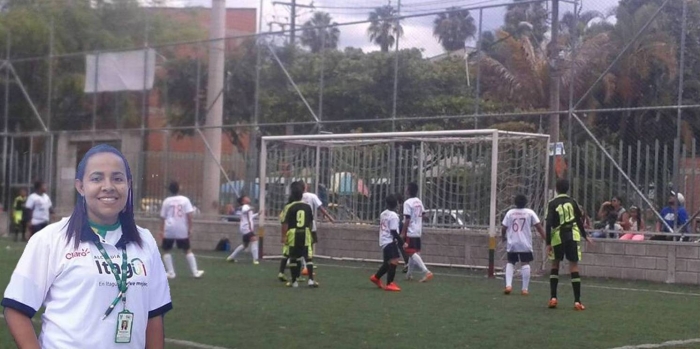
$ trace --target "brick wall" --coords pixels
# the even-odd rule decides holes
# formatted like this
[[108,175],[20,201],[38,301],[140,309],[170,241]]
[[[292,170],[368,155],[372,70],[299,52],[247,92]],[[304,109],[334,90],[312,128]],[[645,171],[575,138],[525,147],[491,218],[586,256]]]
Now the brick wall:
[[[700,284],[700,244],[648,241],[636,242],[602,239],[583,247],[583,257],[580,267],[583,276],[688,284]],[[427,263],[432,263],[486,267],[488,263],[488,238],[484,232],[470,231],[451,231],[429,230],[424,233],[422,256]],[[328,256],[364,259],[381,259],[381,253],[379,249],[377,228],[373,226],[359,225],[331,225],[321,224],[319,230],[319,241],[316,254]],[[193,248],[203,250],[212,250],[218,241],[226,236],[234,246],[239,243],[238,223],[220,222],[196,222],[194,229],[196,234],[192,241]],[[265,226],[265,237],[264,250],[266,255],[279,255],[281,250],[279,226],[273,224]],[[155,219],[138,219],[137,224],[158,233],[160,222]],[[541,249],[536,248],[536,261],[542,261]],[[534,246],[542,246],[541,239],[535,239]],[[497,259],[496,266],[503,267],[505,262]],[[565,263],[562,268],[564,274],[567,267]]]

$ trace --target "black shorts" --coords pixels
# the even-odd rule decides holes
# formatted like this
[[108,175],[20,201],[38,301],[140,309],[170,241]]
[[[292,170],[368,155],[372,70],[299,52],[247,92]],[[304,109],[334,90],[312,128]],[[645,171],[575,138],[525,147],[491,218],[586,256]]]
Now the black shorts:
[[405,250],[406,253],[410,254],[417,253],[421,251],[421,238],[417,237],[406,237],[406,242],[408,246]]
[[251,232],[252,233],[249,233],[242,235],[242,241],[244,246],[247,247],[248,247],[249,243],[251,242],[252,238],[256,236],[255,233]]
[[185,250],[189,250],[190,248],[190,242],[189,238],[181,239],[176,239],[164,238],[163,240],[162,247],[164,251],[167,251],[172,250],[173,246],[176,244],[177,248],[180,249]]
[[394,259],[399,259],[400,257],[397,244],[393,242],[384,247],[383,250],[383,260],[384,262],[388,262]]
[[520,262],[524,263],[528,263],[534,260],[534,257],[532,252],[508,252],[507,254],[507,258],[509,263],[514,264]]
[[44,223],[43,223],[35,225],[31,225],[30,230],[31,235],[29,236],[32,236],[41,230],[48,226],[48,222]]
[[558,245],[553,246],[553,252],[555,260],[563,261],[565,257],[569,262],[577,262],[581,259],[581,255],[580,246],[577,241],[571,240],[567,240]]
[[312,244],[316,244],[318,241],[318,235],[316,231],[313,231],[311,232]]

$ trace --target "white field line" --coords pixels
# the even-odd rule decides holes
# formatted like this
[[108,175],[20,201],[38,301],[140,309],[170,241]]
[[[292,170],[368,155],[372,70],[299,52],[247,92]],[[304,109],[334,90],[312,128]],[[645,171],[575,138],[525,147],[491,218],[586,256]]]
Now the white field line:
[[[682,292],[648,289],[617,287],[594,285],[583,283],[582,287],[586,288],[590,288],[619,291],[640,292],[653,293],[669,295],[683,296],[700,297],[700,293]],[[465,275],[442,273],[434,273],[434,275],[439,276],[463,278],[483,279],[486,277],[471,275]],[[327,264],[319,264],[324,267],[329,267],[349,269],[354,269],[373,270],[373,268],[368,267]],[[219,257],[204,255],[197,255],[197,258],[220,260],[224,261],[224,257]],[[531,280],[531,283],[549,284],[549,281],[545,281]],[[316,258],[323,259],[322,257],[316,256]]]
[[656,344],[649,344],[631,345],[613,348],[614,349],[645,349],[662,348],[680,346],[689,344],[700,343],[700,338],[692,338],[694,339],[678,340],[673,340],[660,343]]
[[[214,346],[198,343],[190,341],[174,339],[169,338],[165,338],[165,342],[177,345],[184,346],[187,348],[210,349],[229,349],[222,347]],[[32,321],[34,323],[40,323],[40,320],[33,318]],[[0,318],[5,318],[3,314],[0,314]]]

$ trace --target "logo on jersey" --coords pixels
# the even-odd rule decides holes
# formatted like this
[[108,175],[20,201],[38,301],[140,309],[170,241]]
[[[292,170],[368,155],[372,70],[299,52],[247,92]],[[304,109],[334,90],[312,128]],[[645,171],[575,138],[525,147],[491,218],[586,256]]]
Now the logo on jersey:
[[84,248],[83,250],[77,251],[67,253],[65,256],[66,259],[70,260],[75,258],[84,257],[88,256],[90,254],[90,250],[88,248]]
[[[147,271],[145,263],[138,258],[134,258],[127,265],[127,270],[126,274],[128,279],[132,278],[134,275],[141,276],[147,276]],[[112,274],[112,270],[109,265],[106,261],[102,260],[95,259],[95,263],[97,270],[99,274],[105,274],[110,275]],[[118,274],[122,273],[121,269],[121,265],[117,263],[113,263],[114,268]]]

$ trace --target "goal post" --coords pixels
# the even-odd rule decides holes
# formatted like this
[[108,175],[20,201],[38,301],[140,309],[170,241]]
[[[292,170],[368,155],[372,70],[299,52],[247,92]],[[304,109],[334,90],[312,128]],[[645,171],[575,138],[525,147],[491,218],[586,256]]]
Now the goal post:
[[376,225],[387,195],[395,193],[403,193],[408,182],[416,182],[419,187],[419,195],[430,217],[424,218],[428,227],[451,229],[470,229],[488,233],[489,260],[488,267],[489,276],[493,276],[496,257],[496,238],[500,229],[500,219],[511,206],[514,195],[520,193],[527,195],[530,201],[529,206],[541,215],[544,211],[547,188],[549,135],[501,131],[493,129],[474,130],[303,135],[262,137],[260,165],[259,216],[261,229],[266,223],[266,217],[277,217],[286,203],[292,181],[304,180],[334,215],[338,222],[370,224]]

